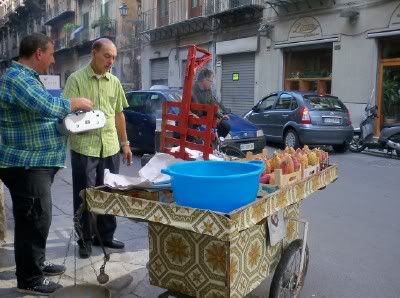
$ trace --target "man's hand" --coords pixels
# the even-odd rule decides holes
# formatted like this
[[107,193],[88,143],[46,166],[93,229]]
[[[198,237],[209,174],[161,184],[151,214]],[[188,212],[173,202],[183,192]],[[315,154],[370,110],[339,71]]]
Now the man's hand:
[[91,100],[84,98],[70,98],[71,106],[71,111],[74,112],[80,110],[86,111],[90,111],[93,107],[93,103]]
[[122,146],[123,156],[123,163],[126,163],[128,167],[129,166],[132,164],[132,154],[129,143]]

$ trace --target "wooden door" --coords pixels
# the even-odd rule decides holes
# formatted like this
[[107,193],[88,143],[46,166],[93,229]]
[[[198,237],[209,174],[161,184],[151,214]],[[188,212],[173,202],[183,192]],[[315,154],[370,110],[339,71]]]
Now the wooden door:
[[188,8],[189,18],[197,17],[202,15],[202,8],[203,0],[188,0]]
[[157,27],[168,25],[169,21],[169,0],[157,0]]
[[381,129],[384,125],[396,124],[400,123],[400,58],[396,58],[394,59],[385,59],[381,60],[379,71],[378,90],[378,99],[377,103],[378,107],[378,117],[376,121],[376,133],[379,133]]

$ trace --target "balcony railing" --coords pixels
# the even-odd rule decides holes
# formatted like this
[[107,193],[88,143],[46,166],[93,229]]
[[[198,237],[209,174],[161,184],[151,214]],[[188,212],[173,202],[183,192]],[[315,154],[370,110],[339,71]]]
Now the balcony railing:
[[99,28],[100,26],[100,37],[116,37],[116,20],[112,19],[110,19],[106,22],[104,22],[100,23]]
[[87,42],[90,41],[90,35],[89,28],[84,28],[80,33],[78,39],[79,43],[82,44]]
[[22,0],[12,0],[14,7],[15,10],[22,6],[24,6],[24,2],[26,1]]
[[264,1],[266,0],[198,0],[198,6],[194,8],[187,6],[192,1],[182,0],[176,0],[168,2],[167,8],[163,10],[159,7],[146,11],[141,14],[141,18],[144,24],[143,31],[147,31],[164,26],[173,24],[187,20],[192,18],[201,16],[206,17],[225,12],[230,10],[243,8],[251,6],[256,6],[261,7],[265,6]]
[[173,1],[170,1],[166,7],[163,11],[160,7],[146,11],[141,14],[141,18],[143,22],[143,31],[148,31],[160,27],[177,23],[187,20],[194,17],[203,16],[203,11],[201,3],[202,1],[200,0],[197,9],[189,8],[187,0],[177,0]]
[[54,43],[55,52],[56,51],[58,51],[71,47],[70,35],[69,33],[64,36],[55,40]]
[[75,10],[75,1],[73,0],[68,0],[64,1],[58,2],[58,4],[53,7],[47,7],[46,12],[45,25],[54,25],[55,23],[70,17],[74,16]]
[[5,52],[1,52],[0,55],[0,61],[7,60],[9,59],[8,55],[9,54]]
[[8,15],[12,13],[17,9],[22,6],[24,6],[24,0],[12,0],[8,2],[6,10],[6,14]]
[[203,5],[204,13],[207,17],[208,16],[225,12],[229,11],[229,10],[242,8],[248,6],[264,6],[265,1],[263,0],[203,0]]

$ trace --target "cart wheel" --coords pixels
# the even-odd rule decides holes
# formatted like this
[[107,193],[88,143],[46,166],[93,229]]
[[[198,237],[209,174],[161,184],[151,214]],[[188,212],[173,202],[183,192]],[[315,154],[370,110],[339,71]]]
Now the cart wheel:
[[[303,286],[308,267],[309,253],[308,246],[306,246],[306,252],[305,254],[303,271],[299,273],[300,267],[302,249],[303,241],[304,240],[298,239],[290,243],[285,250],[279,262],[274,274],[271,284],[269,296],[270,298],[285,297],[297,297],[301,290]],[[296,286],[297,279],[300,273],[301,277],[299,284]]]

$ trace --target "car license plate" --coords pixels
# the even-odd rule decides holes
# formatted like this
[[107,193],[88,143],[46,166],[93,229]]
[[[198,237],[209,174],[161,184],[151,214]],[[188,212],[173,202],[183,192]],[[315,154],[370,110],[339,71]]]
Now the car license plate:
[[328,117],[324,118],[323,117],[323,122],[329,124],[340,124],[341,122],[341,118],[331,117],[328,118]]
[[254,143],[247,143],[245,144],[240,144],[240,150],[243,151],[253,150],[254,148]]

